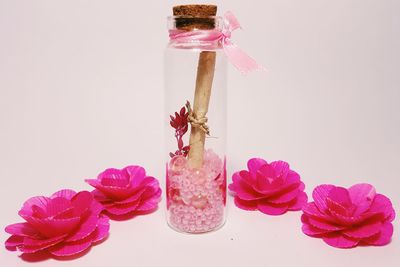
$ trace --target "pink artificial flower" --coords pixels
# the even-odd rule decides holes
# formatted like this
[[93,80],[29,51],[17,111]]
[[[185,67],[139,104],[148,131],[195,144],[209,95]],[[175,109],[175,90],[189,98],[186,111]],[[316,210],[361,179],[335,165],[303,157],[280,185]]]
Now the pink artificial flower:
[[145,169],[139,166],[128,166],[120,170],[118,169],[107,169],[98,175],[97,179],[87,179],[86,182],[96,188],[92,193],[95,199],[103,205],[105,210],[111,215],[118,216],[130,214],[134,215],[152,212],[156,209],[160,200],[161,192],[158,181],[154,178],[149,176],[146,176]]
[[289,168],[289,164],[283,161],[276,161],[269,164],[264,160],[259,158],[252,158],[247,162],[248,170],[244,170],[234,173],[232,178],[233,183],[229,185],[229,188],[235,195],[234,201],[236,206],[245,210],[258,210],[269,215],[279,215],[283,214],[287,211],[301,210],[303,204],[307,203],[307,196],[304,191],[305,185],[300,179],[299,174]]
[[24,204],[19,214],[26,222],[9,225],[5,228],[6,232],[13,235],[6,240],[5,245],[8,250],[13,251],[19,250],[23,253],[33,254],[47,252],[54,256],[62,257],[75,255],[88,249],[92,244],[105,239],[109,231],[109,221],[108,217],[101,215],[102,207],[98,202],[94,200],[92,194],[87,191],[82,191],[78,193],[71,190],[64,189],[55,193],[51,197],[39,196],[30,198]]
[[307,204],[303,207],[302,223],[303,221],[302,231],[307,235],[314,237],[320,237],[330,246],[341,248],[349,248],[354,247],[360,244],[381,246],[389,243],[393,232],[393,226],[391,222],[395,219],[395,213],[391,201],[385,196],[381,194],[377,194],[374,187],[369,184],[362,183],[354,185],[347,189],[342,187],[337,187],[333,185],[320,185],[315,188],[312,194],[314,201]]

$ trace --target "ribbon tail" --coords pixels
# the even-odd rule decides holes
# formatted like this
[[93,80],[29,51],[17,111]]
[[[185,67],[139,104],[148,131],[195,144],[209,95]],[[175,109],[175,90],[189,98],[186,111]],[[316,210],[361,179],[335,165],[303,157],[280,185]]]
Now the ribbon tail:
[[228,59],[240,72],[245,74],[252,71],[259,70],[266,70],[263,66],[259,64],[236,45],[230,42],[226,42],[223,48],[226,55]]
[[229,23],[230,31],[233,31],[241,27],[239,22],[235,16],[231,11],[229,11],[225,13],[224,17]]

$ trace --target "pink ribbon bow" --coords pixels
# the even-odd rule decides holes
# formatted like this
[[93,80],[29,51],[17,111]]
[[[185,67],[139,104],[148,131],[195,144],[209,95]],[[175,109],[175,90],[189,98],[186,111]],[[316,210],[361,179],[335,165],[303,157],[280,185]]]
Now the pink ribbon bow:
[[232,12],[228,12],[223,16],[226,21],[222,31],[218,30],[196,30],[192,31],[174,30],[170,30],[169,33],[170,40],[178,43],[199,42],[209,42],[220,41],[222,45],[223,50],[228,59],[239,71],[243,73],[247,73],[259,69],[265,69],[254,60],[254,59],[249,56],[230,40],[232,32],[237,29],[241,27],[237,19]]

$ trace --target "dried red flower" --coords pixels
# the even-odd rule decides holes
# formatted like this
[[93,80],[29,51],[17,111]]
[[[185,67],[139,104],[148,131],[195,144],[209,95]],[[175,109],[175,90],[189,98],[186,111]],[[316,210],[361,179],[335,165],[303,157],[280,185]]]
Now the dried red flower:
[[180,109],[179,113],[175,111],[175,117],[172,115],[170,115],[170,124],[175,130],[175,137],[177,141],[178,149],[174,153],[170,152],[170,154],[171,158],[178,155],[182,155],[186,157],[189,151],[190,147],[189,145],[185,146],[183,142],[183,137],[186,133],[188,130],[188,119],[189,113],[187,110],[186,106],[184,106]]

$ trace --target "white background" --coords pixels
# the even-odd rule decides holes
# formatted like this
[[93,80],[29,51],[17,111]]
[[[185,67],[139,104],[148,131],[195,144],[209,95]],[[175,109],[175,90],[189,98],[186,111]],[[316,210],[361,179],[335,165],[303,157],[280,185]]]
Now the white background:
[[[75,0],[63,1],[47,0],[0,0],[0,182],[1,227],[22,220],[16,215],[24,200],[33,195],[48,195],[61,188],[90,189],[82,180],[94,177],[105,168],[141,164],[164,184],[163,121],[167,118],[163,111],[163,49],[167,41],[166,16],[170,14],[172,5],[189,1]],[[245,31],[234,32],[234,41],[269,69],[269,73],[256,73],[243,77],[230,66],[228,105],[228,147],[229,173],[244,168],[248,158],[259,155],[270,161],[280,159],[288,161],[306,183],[308,194],[317,184],[330,183],[346,186],[359,182],[373,183],[378,191],[390,197],[397,209],[400,205],[400,107],[400,0],[282,0],[238,1],[214,1],[220,6],[219,15],[228,10],[234,11]],[[37,263],[38,266],[329,266],[394,266],[400,262],[399,220],[395,220],[395,231],[392,243],[385,247],[364,247],[348,250],[331,248],[318,239],[310,238],[301,233],[300,211],[276,217],[236,209],[229,197],[229,214],[226,225],[216,233],[194,236],[179,234],[167,228],[164,217],[164,201],[156,213],[122,222],[112,222],[110,235],[107,241],[95,247],[84,257],[68,262],[51,260]],[[0,265],[6,267],[29,265],[13,253],[0,248]],[[1,231],[1,243],[9,236]]]

